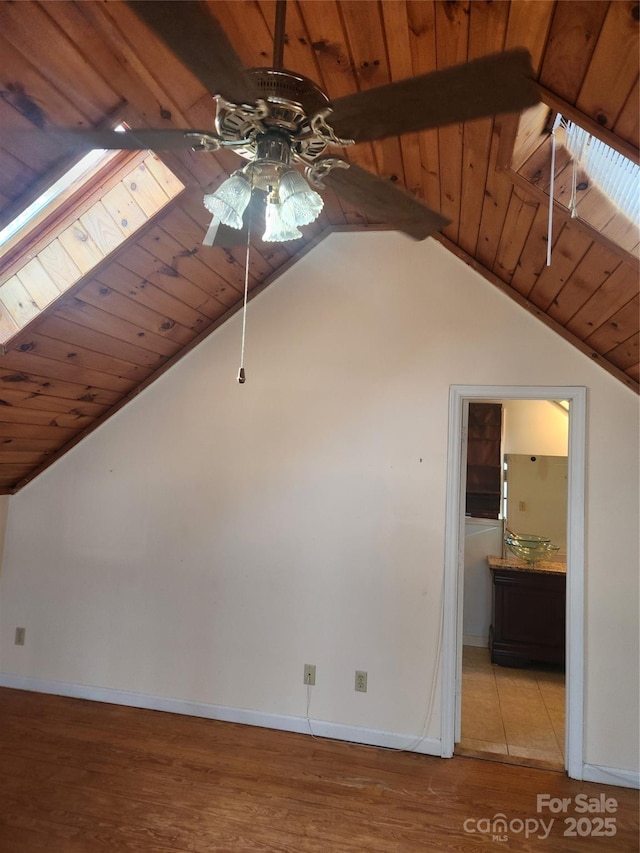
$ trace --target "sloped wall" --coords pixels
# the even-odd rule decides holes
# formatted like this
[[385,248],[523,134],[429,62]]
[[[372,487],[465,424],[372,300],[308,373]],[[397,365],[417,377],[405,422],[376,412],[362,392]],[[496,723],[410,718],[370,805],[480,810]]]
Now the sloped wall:
[[[586,761],[615,768],[638,767],[638,407],[636,397],[434,242],[419,244],[387,232],[332,235],[251,304],[248,319],[247,384],[236,385],[241,318],[234,318],[108,422],[11,500],[0,590],[0,672],[181,698],[304,718],[303,663],[318,666],[311,711],[313,718],[413,735],[421,730],[435,668],[443,567],[449,385],[588,385]],[[369,671],[368,693],[353,691],[354,669]],[[25,647],[13,646],[15,625],[28,629]],[[439,735],[438,700],[428,734]]]

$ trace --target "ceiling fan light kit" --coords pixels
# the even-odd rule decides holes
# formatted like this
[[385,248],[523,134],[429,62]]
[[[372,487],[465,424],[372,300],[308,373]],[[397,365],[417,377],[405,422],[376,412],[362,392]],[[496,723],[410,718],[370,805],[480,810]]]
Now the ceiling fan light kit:
[[265,214],[265,231],[262,239],[266,242],[284,242],[302,237],[302,232],[297,228],[295,224],[286,219],[283,212],[283,206],[278,200],[278,195],[274,192],[267,199]]
[[[220,223],[235,229],[242,229],[245,212],[254,191],[266,194],[264,215],[265,229],[262,239],[267,242],[281,242],[303,237],[299,227],[315,222],[323,207],[323,201],[320,195],[310,188],[303,176],[290,165],[292,140],[280,130],[268,130],[258,133],[251,129],[243,126],[241,131],[243,155],[252,157],[252,161],[241,170],[234,172],[215,192],[204,195],[204,205]],[[227,118],[231,113],[229,104],[225,104]],[[238,112],[247,112],[239,107]]]
[[243,216],[251,198],[252,189],[250,183],[242,171],[236,171],[213,193],[205,195],[203,201],[206,208],[225,225],[237,229],[243,228]]

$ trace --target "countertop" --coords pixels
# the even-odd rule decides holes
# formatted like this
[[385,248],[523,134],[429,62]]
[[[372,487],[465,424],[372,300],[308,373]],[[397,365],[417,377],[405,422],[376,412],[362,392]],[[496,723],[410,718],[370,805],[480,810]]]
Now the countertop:
[[487,560],[490,569],[508,569],[516,571],[558,574],[566,574],[566,562],[562,561],[548,561],[544,560],[532,565],[514,556],[505,558],[494,556],[487,556]]

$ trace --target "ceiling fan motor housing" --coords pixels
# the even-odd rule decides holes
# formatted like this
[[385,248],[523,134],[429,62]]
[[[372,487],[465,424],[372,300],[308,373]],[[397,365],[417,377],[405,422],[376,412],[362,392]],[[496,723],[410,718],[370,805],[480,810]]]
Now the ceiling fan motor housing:
[[315,83],[307,78],[291,72],[264,68],[257,68],[247,71],[253,78],[260,95],[262,105],[232,104],[219,97],[215,128],[222,139],[231,143],[250,138],[252,143],[234,150],[248,159],[254,159],[256,152],[258,135],[273,130],[285,134],[290,141],[291,152],[294,156],[299,155],[307,161],[315,159],[325,150],[326,144],[312,129],[310,120],[318,113],[329,108],[329,99]]

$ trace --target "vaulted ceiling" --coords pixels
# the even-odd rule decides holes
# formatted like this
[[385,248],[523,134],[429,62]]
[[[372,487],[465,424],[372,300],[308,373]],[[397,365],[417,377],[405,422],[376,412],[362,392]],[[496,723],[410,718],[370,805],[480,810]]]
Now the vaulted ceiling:
[[[0,362],[0,492],[14,492],[131,398],[240,307],[244,282],[244,249],[201,246],[210,217],[202,204],[203,190],[213,189],[239,165],[236,153],[225,151],[161,155],[186,187],[85,273],[80,262],[71,286],[61,256],[50,250],[47,265],[37,255],[44,245],[38,233],[0,258],[0,284],[12,280],[12,299],[0,305],[0,326],[6,340]],[[527,152],[529,168],[512,168],[513,147],[533,135],[530,127],[504,115],[349,147],[346,159],[396,183],[451,220],[436,239],[630,388],[639,388],[639,321],[637,228],[624,247],[597,225],[570,218],[563,203],[554,205],[552,265],[546,266],[548,219],[548,173],[538,149],[550,130],[544,120]],[[636,160],[638,143],[638,3],[622,0],[479,2],[292,0],[288,3],[284,66],[312,78],[332,99],[520,45],[528,48],[544,103],[598,132],[610,144]],[[70,161],[45,130],[53,126],[92,127],[123,117],[131,127],[212,127],[216,104],[199,81],[136,16],[126,2],[25,2],[0,2],[0,226],[17,214]],[[255,294],[331,230],[386,227],[327,190],[323,212],[298,241],[276,244],[252,237],[248,288]],[[275,10],[273,0],[207,3],[246,67],[271,65]],[[69,246],[82,256],[92,240],[78,211],[63,210]],[[18,147],[7,128],[34,128],[33,138]],[[36,258],[38,275],[28,274],[20,270]],[[29,318],[18,325],[11,311]],[[135,204],[136,183],[127,184]]]

